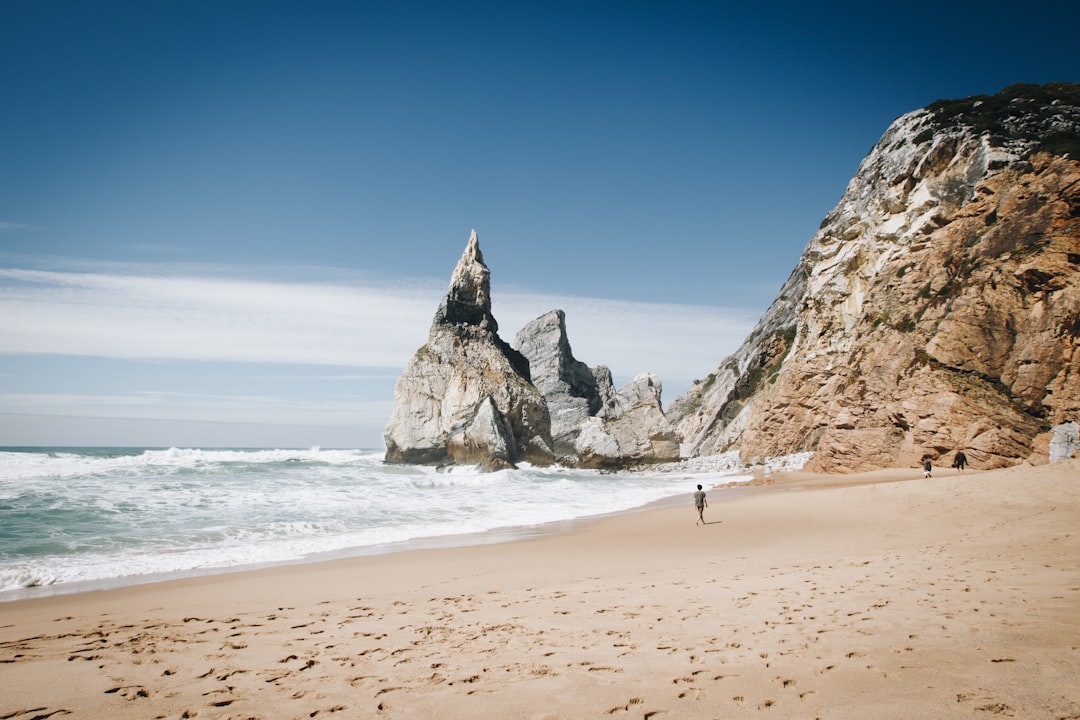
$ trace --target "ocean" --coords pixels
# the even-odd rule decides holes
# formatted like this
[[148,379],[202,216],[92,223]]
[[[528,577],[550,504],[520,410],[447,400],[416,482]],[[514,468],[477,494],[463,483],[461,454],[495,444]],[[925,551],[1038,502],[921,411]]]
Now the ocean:
[[684,496],[688,507],[695,484],[711,485],[741,480],[734,457],[728,467],[701,472],[608,472],[530,467],[489,473],[458,467],[443,472],[432,467],[384,465],[381,450],[305,449],[1,448],[0,453],[0,601],[272,564],[308,561],[328,557],[393,551],[421,543],[464,544],[496,541],[528,529],[541,529],[559,522],[630,510],[658,501]]

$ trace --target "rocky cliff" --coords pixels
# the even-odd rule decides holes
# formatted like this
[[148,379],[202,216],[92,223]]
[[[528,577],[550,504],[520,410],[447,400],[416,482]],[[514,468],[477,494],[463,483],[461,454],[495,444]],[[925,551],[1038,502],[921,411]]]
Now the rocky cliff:
[[454,271],[449,288],[436,313],[426,344],[416,351],[396,383],[393,412],[384,433],[387,463],[478,465],[489,470],[510,467],[523,460],[536,464],[550,464],[553,460],[550,417],[544,397],[531,382],[528,361],[499,337],[497,324],[491,312],[490,271],[484,263],[474,230]]
[[1080,85],[1060,83],[1046,86],[1012,86],[998,95],[939,102],[898,118],[864,160],[836,208],[828,214],[777,297],[742,347],[668,409],[690,457],[740,449],[744,461],[813,450],[810,468],[822,471],[854,471],[894,465],[915,465],[924,456],[945,464],[962,448],[975,468],[1009,465],[1033,456],[1033,448],[1049,443],[1051,427],[1079,419],[1080,411],[1080,162]]

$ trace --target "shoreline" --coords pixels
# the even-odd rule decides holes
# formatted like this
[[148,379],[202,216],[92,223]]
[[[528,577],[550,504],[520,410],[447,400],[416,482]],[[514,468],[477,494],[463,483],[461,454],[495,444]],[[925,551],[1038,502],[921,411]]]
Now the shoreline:
[[[508,526],[479,532],[425,537],[317,553],[290,560],[107,578],[17,589],[0,593],[0,612],[6,604],[34,602],[47,599],[117,591],[225,576],[277,571],[306,566],[417,552],[462,549],[526,541],[579,532],[591,524],[618,517],[630,516],[691,505],[692,489],[685,493],[655,500],[641,506],[576,518],[546,522],[536,525]],[[732,501],[746,493],[797,492],[846,487],[853,487],[921,479],[921,468],[887,468],[854,474],[835,474],[785,470],[774,472],[760,472],[749,479],[716,484],[707,489],[712,500],[718,492],[724,494],[722,501]],[[956,470],[936,469],[943,477],[960,475]],[[749,477],[745,472],[732,477]]]
[[[653,501],[641,506],[576,518],[552,521],[534,525],[512,525],[484,531],[450,535],[440,535],[316,553],[288,560],[115,577],[27,587],[0,592],[0,609],[5,603],[29,601],[58,596],[115,590],[141,585],[164,583],[207,576],[241,573],[284,567],[428,549],[467,547],[507,542],[572,532],[581,524],[621,515],[632,514],[683,504],[683,493]],[[764,471],[755,476],[745,469],[730,476],[750,479],[714,484],[709,492],[727,491],[732,492],[769,487],[779,490],[793,490],[836,485],[895,481],[906,469],[893,468],[854,475],[829,475],[787,470],[772,472]],[[664,469],[664,473],[670,475],[686,474],[688,483],[695,482],[699,469]],[[688,499],[693,492],[689,489],[685,494]]]
[[[34,586],[0,592],[0,609],[8,602],[29,602],[51,597],[106,591],[228,574],[254,572],[279,568],[423,550],[462,548],[492,544],[510,543],[557,534],[572,533],[582,524],[622,515],[639,513],[683,504],[679,494],[652,501],[644,505],[576,518],[557,520],[531,525],[513,525],[468,533],[430,536],[315,553],[294,559],[241,565],[199,568],[181,571],[144,574]],[[716,491],[734,491],[760,484],[749,479],[719,484],[712,488]],[[743,473],[732,477],[747,477]]]
[[489,544],[416,549],[0,603],[0,716],[21,720],[58,713],[77,718],[226,717],[507,717],[520,718],[649,717],[888,718],[923,717],[1069,717],[1080,714],[1080,532],[1080,460],[960,474],[939,469],[929,481],[915,467],[840,477],[788,471],[709,505],[701,528],[689,502],[577,521],[566,531]]
[[[14,458],[4,469],[32,487],[35,477],[77,477],[76,491],[68,498],[61,482],[56,483],[57,503],[72,513],[70,532],[62,513],[49,509],[47,492],[38,507],[33,500],[15,502],[13,533],[5,533],[5,546],[12,549],[1,573],[0,603],[253,569],[429,547],[481,544],[561,531],[559,523],[624,511],[636,511],[658,498],[679,496],[693,479],[711,485],[722,481],[717,477],[733,472],[729,462],[670,471],[599,473],[596,485],[589,485],[590,474],[556,466],[536,470],[524,465],[506,494],[500,488],[501,474],[478,475],[473,467],[437,474],[432,466],[385,471],[380,455],[361,449],[327,457],[321,451],[294,463],[293,452],[278,449],[232,452],[171,449],[165,461],[146,448],[67,448],[58,464],[41,453],[49,448],[27,448],[26,458]],[[186,482],[160,482],[163,492],[152,492],[135,503],[114,484],[95,480],[114,471],[130,478],[132,464],[152,476],[183,477],[193,469],[222,476],[222,487],[232,487],[231,476],[255,467],[273,483],[286,483],[291,497],[306,489],[313,496],[278,505],[271,495],[256,498],[235,517],[212,510],[192,514],[193,522],[185,520],[187,502],[207,503],[207,507],[231,507],[229,492],[186,490]],[[342,481],[329,480],[323,467],[346,466]],[[569,480],[568,488],[544,493],[545,486]],[[408,503],[402,502],[411,482],[420,486]],[[341,492],[344,500],[324,507],[325,499]],[[133,509],[113,518],[112,505]],[[58,537],[48,528],[59,517]],[[731,474],[724,481],[750,477]],[[83,502],[91,509],[82,515]]]

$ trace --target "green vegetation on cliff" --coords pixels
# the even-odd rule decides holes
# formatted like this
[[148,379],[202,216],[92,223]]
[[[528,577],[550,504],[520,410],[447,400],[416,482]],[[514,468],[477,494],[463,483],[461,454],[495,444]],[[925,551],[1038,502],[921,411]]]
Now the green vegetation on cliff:
[[[1039,150],[1080,159],[1080,83],[1055,82],[1044,85],[1015,84],[994,95],[979,95],[956,100],[939,100],[926,107],[932,112],[934,127],[941,128],[967,126],[981,134],[988,134],[992,145],[1001,146],[1018,141],[1026,146],[1025,158]],[[930,138],[925,131],[916,138],[916,142]]]

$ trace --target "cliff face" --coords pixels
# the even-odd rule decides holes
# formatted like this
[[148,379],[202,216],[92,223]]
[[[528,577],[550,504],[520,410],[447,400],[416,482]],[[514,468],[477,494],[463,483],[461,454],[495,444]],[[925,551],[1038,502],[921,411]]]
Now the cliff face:
[[845,194],[807,246],[795,270],[748,340],[709,377],[699,382],[667,411],[684,441],[683,454],[694,456],[739,449],[744,460],[814,450],[809,468],[824,471],[855,471],[894,465],[914,465],[926,454],[941,464],[962,448],[974,467],[1002,467],[1033,456],[1033,449],[1049,442],[1051,426],[1077,420],[1080,413],[1080,163],[1066,155],[1080,156],[1080,85],[1059,84],[1041,87],[1015,86],[996,96],[938,103],[897,119],[860,166]]

